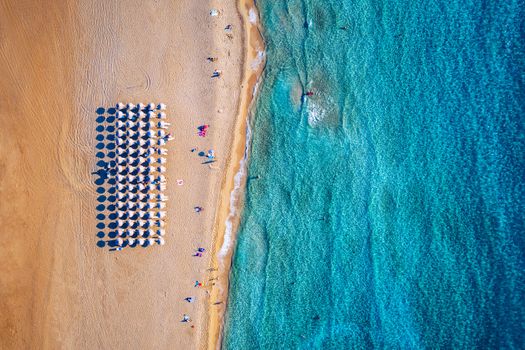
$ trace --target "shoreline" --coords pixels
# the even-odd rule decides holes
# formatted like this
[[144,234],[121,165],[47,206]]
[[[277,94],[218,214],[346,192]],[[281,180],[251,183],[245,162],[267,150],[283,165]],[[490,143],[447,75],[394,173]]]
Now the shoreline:
[[[237,0],[237,10],[242,20],[243,32],[243,52],[241,92],[235,124],[232,145],[220,192],[213,230],[213,247],[211,267],[218,269],[218,279],[216,284],[212,285],[210,293],[210,301],[207,306],[206,321],[203,343],[207,344],[207,349],[219,349],[222,343],[224,320],[228,298],[229,278],[236,232],[239,225],[241,206],[241,200],[246,180],[246,172],[248,153],[248,142],[250,142],[249,115],[256,96],[258,83],[265,65],[265,45],[259,26],[260,20],[258,10],[253,0]],[[230,235],[226,236],[227,229]],[[213,304],[220,301],[218,305]]]

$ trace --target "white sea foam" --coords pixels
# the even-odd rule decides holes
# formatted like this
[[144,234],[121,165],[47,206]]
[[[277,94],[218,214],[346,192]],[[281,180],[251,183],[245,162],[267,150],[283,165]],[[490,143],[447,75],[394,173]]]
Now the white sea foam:
[[249,11],[249,19],[250,23],[255,24],[257,23],[257,15],[254,9],[252,7]]
[[256,58],[251,62],[251,66],[252,70],[257,70],[262,62],[264,61],[265,53],[265,51],[263,50],[259,50],[258,49]]
[[309,102],[307,106],[308,122],[311,127],[315,127],[318,123],[322,121],[326,115],[326,111],[320,106],[315,103],[311,102]]
[[236,216],[238,208],[238,201],[241,190],[241,184],[247,173],[247,166],[246,162],[248,154],[251,137],[251,130],[248,122],[247,124],[246,135],[246,141],[244,155],[239,164],[239,169],[234,178],[234,187],[230,195],[230,211],[227,219],[225,223],[226,229],[225,231],[223,244],[218,254],[219,258],[224,258],[230,251],[233,241],[233,221]]

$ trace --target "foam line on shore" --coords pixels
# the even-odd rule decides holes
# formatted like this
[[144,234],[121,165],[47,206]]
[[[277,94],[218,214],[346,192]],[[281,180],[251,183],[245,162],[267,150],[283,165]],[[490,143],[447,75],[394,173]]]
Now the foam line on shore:
[[[243,41],[244,53],[242,87],[231,150],[221,190],[214,228],[214,246],[212,260],[213,267],[218,267],[218,282],[211,287],[207,316],[208,321],[203,340],[208,349],[220,349],[222,340],[223,325],[228,296],[229,277],[233,250],[239,221],[239,214],[242,208],[242,195],[246,180],[247,164],[251,134],[248,115],[256,95],[258,82],[265,65],[265,47],[259,26],[258,13],[254,0],[239,0],[237,6],[243,25]],[[213,305],[220,300],[221,304]]]

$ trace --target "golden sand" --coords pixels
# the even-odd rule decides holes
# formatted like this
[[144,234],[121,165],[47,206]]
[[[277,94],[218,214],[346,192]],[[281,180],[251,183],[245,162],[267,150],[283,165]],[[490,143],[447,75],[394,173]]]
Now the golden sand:
[[[211,249],[215,223],[219,223],[224,208],[216,216],[214,204],[228,196],[233,168],[242,140],[236,140],[231,153],[232,135],[241,129],[235,116],[249,104],[245,98],[239,109],[240,87],[243,74],[242,23],[234,2],[179,0],[141,1],[33,1],[11,0],[0,3],[0,89],[0,197],[0,223],[2,227],[0,291],[0,349],[191,349],[208,347],[206,311],[211,301],[205,288],[194,288],[195,280],[203,281],[208,289],[215,275],[206,271],[212,264],[209,252],[202,258],[191,257],[197,246]],[[96,246],[96,193],[91,172],[95,170],[95,109],[118,102],[165,102],[175,140],[168,145],[168,223],[165,247],[127,249],[114,254]],[[219,161],[210,166],[201,164],[202,158],[189,151],[215,149]],[[196,127],[208,123],[210,127],[207,138],[198,138]],[[213,69],[223,70],[222,78],[214,80],[209,78]],[[227,37],[223,27],[233,24],[233,38]],[[210,17],[209,12],[214,6],[222,11],[219,17]],[[182,314],[189,314],[194,322],[181,324]],[[197,204],[205,209],[199,215],[192,210]],[[183,299],[189,296],[196,297],[196,303],[186,303]],[[216,63],[206,62],[208,56],[220,57]],[[176,184],[178,179],[184,179],[183,187]]]
[[[219,349],[223,338],[224,316],[227,303],[230,271],[233,247],[229,247],[228,253],[223,257],[219,254],[224,244],[224,235],[226,231],[226,220],[231,219],[233,226],[233,234],[237,229],[240,215],[230,218],[231,195],[234,188],[234,178],[241,166],[240,162],[245,155],[247,118],[254,99],[256,85],[264,67],[264,57],[259,55],[264,52],[264,42],[260,32],[255,4],[252,0],[240,0],[238,6],[244,25],[243,40],[245,49],[244,56],[242,89],[238,115],[235,129],[232,150],[221,190],[220,200],[217,212],[214,231],[214,245],[213,266],[219,269],[217,274],[218,280],[216,284],[212,286],[207,315],[208,319],[208,330],[207,335],[208,349]],[[240,206],[242,199],[237,193],[236,205]],[[233,242],[235,237],[230,237]]]

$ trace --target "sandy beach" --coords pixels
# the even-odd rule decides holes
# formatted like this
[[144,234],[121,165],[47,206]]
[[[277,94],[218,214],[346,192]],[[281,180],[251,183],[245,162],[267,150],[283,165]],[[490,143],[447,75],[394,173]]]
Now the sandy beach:
[[[0,27],[2,108],[0,112],[0,194],[3,199],[0,214],[5,239],[0,247],[0,259],[3,269],[0,279],[0,348],[87,349],[196,349],[209,347],[209,334],[216,334],[214,322],[208,334],[210,304],[222,297],[225,289],[212,289],[217,273],[207,270],[218,265],[212,259],[213,251],[222,241],[233,175],[237,172],[244,136],[245,112],[249,102],[240,91],[253,86],[255,79],[247,80],[244,72],[243,29],[236,2],[176,0],[145,3],[141,1],[108,2],[104,1],[47,3],[10,1],[0,4],[2,23]],[[165,246],[112,252],[97,247],[95,209],[97,196],[91,172],[95,170],[95,112],[98,107],[109,107],[118,102],[165,102],[174,140],[168,145],[168,222]],[[218,162],[206,165],[192,148],[202,151],[214,150]],[[206,138],[197,137],[197,126],[210,124]],[[208,249],[202,258],[191,257],[197,246]],[[220,79],[210,79],[214,68],[223,71]],[[193,322],[180,323],[184,314],[188,314]],[[219,17],[209,16],[213,8],[219,10]],[[195,280],[204,283],[204,288],[194,288]],[[194,213],[193,206],[203,206],[203,212]],[[195,297],[195,303],[184,302],[185,297]],[[231,37],[223,28],[232,24]],[[216,62],[207,62],[206,57],[218,57]]]

